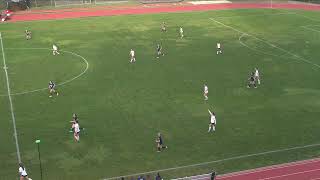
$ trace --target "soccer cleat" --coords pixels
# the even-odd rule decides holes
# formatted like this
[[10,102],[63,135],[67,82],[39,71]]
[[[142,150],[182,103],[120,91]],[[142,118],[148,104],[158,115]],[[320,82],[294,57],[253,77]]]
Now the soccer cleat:
[[51,98],[52,96],[53,95],[48,96]]

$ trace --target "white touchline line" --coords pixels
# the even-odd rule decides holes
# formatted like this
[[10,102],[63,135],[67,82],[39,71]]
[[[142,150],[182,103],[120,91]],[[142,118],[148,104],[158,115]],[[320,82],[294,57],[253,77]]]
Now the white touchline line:
[[262,178],[258,180],[263,180],[276,179],[277,178],[290,176],[295,175],[307,173],[312,172],[319,171],[320,169],[312,169],[314,170],[303,171],[295,173],[291,173],[277,176],[275,176],[267,178]]
[[115,177],[105,178],[102,180],[108,180],[119,179],[122,177],[127,177],[141,175],[167,171],[180,169],[192,167],[196,167],[198,166],[210,164],[219,163],[227,161],[235,160],[253,157],[264,155],[266,155],[276,153],[290,151],[294,150],[303,149],[307,148],[320,146],[320,143],[315,143],[317,144],[311,144],[302,146],[298,146],[289,148],[274,150],[270,151],[266,151],[258,153],[242,155],[238,156],[234,156],[229,158],[221,159],[205,162],[187,165],[183,166],[179,166],[170,168],[155,170],[144,172],[137,173],[120,176]]
[[306,59],[291,52],[286,50],[271,43],[267,41],[250,34],[246,33],[231,26],[225,24],[212,18],[209,18],[210,20],[223,26],[233,30],[242,34],[245,35],[252,37],[255,39],[265,43],[271,46],[272,47],[276,48],[288,54],[292,55],[292,56],[297,58],[297,60],[298,60],[308,63],[317,67],[320,68],[320,65],[314,63]]
[[15,117],[13,105],[11,95],[10,84],[8,74],[7,68],[8,70],[8,68],[6,64],[5,54],[4,50],[3,45],[2,33],[0,31],[0,38],[2,54],[4,69],[5,74],[6,78],[6,82],[8,95],[10,106],[12,120],[14,133],[15,142],[16,146],[16,151],[19,164],[21,161],[20,151],[19,146],[17,132]]

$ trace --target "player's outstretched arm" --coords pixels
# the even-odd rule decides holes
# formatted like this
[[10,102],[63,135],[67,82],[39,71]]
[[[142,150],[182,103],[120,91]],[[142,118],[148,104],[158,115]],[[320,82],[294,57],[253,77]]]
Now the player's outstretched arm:
[[208,109],[209,114],[212,116],[213,115],[211,111]]

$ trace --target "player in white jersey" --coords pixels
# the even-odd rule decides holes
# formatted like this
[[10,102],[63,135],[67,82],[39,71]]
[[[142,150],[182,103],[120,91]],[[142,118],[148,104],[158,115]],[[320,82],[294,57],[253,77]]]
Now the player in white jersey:
[[208,111],[211,117],[210,118],[209,128],[208,132],[212,131],[210,130],[215,131],[216,123],[216,119],[214,111],[213,114],[208,108]]
[[181,39],[182,38],[184,37],[183,31],[184,32],[182,27],[180,27],[179,31]]
[[78,120],[75,120],[72,127],[74,131],[74,138],[76,142],[79,142],[80,138],[80,126]]
[[58,51],[58,47],[54,44],[53,45],[53,50],[52,48],[53,52],[53,55],[60,54]]
[[208,87],[205,83],[204,88],[204,93],[203,91],[204,95],[205,100],[208,100]]
[[26,169],[22,163],[19,163],[19,172],[20,180],[31,180],[31,178],[29,178],[27,173]]
[[222,54],[221,44],[218,42],[216,46],[217,50],[217,55],[220,54]]
[[136,61],[135,56],[135,51],[132,49],[131,49],[129,54],[130,56],[130,63],[132,63]]
[[259,72],[257,68],[255,68],[254,77],[255,81],[259,84],[260,84],[260,79]]

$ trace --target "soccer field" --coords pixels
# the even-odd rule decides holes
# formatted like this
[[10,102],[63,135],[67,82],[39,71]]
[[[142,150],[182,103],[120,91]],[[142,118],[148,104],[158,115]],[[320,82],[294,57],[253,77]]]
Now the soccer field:
[[[209,172],[213,169],[223,173],[320,156],[319,114],[320,110],[320,85],[317,78],[320,74],[320,13],[316,11],[262,9],[258,10],[244,9],[201,12],[119,16],[73,19],[54,21],[41,21],[0,24],[2,36],[1,66],[6,62],[22,160],[33,180],[40,179],[39,165],[37,147],[34,141],[41,138],[40,148],[44,179],[49,180],[65,179],[70,180],[92,180],[207,162],[200,165],[161,172],[165,178],[178,177]],[[17,158],[10,104],[8,97],[6,75],[3,71],[0,75],[0,143],[0,179],[13,179],[17,177]],[[69,130],[72,113],[78,113],[81,127],[86,128],[81,135],[80,143],[75,143]],[[262,83],[255,89],[246,88],[249,73],[255,68],[259,69]],[[214,110],[217,117],[217,127],[215,133],[208,133],[209,114],[208,109]],[[156,150],[155,137],[160,131],[168,148],[159,154]],[[47,85],[50,80],[56,81],[59,96],[48,97]],[[52,56],[51,47],[54,42],[61,48],[61,55]],[[165,56],[156,59],[156,46],[159,42],[162,46]],[[137,63],[129,63],[129,52],[132,47],[135,51]],[[203,93],[203,84],[209,86],[209,100],[204,102]],[[24,29],[32,30],[32,40],[25,40]],[[216,42],[222,43],[223,54],[216,55]],[[163,20],[167,25],[167,32],[162,33],[160,29]],[[184,39],[179,37],[179,26],[184,28]]]

